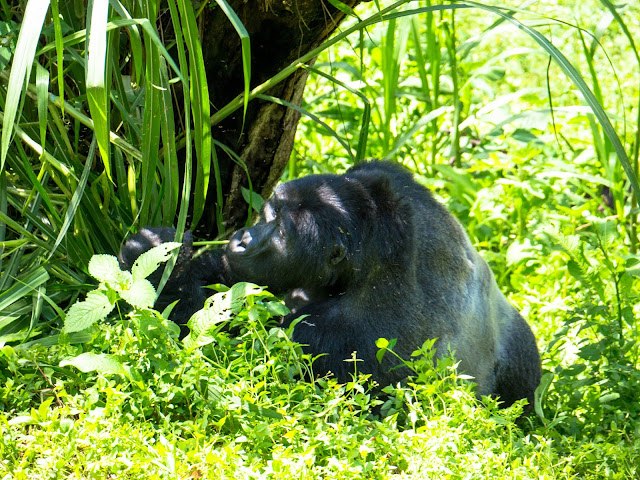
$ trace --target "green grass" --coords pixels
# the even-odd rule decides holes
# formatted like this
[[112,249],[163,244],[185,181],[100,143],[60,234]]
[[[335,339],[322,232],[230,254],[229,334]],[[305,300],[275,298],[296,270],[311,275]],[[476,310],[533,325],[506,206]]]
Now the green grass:
[[[457,377],[451,359],[431,369],[428,348],[414,358],[415,379],[407,385],[390,387],[383,396],[372,395],[365,378],[340,386],[330,379],[302,382],[299,373],[314,367],[271,317],[281,308],[267,292],[253,292],[230,316],[207,316],[211,328],[194,332],[186,346],[176,340],[174,326],[143,306],[132,316],[121,301],[108,318],[64,314],[96,284],[89,262],[94,253],[114,253],[131,224],[185,222],[189,200],[201,212],[206,187],[220,181],[217,162],[206,129],[256,97],[282,103],[264,92],[300,67],[297,62],[252,91],[245,82],[238,98],[214,112],[209,110],[195,11],[189,2],[122,2],[111,18],[99,14],[104,2],[95,1],[92,25],[107,41],[85,45],[85,17],[70,15],[66,4],[53,2],[66,22],[47,16],[41,36],[37,9],[28,22],[0,0],[0,101],[3,125],[0,208],[0,478],[459,478],[632,479],[640,477],[640,257],[637,252],[637,202],[629,167],[637,167],[640,147],[639,108],[638,6],[591,0],[582,2],[528,2],[508,13],[498,1],[452,11],[450,2],[400,2],[380,20],[376,2],[361,5],[336,36],[318,48],[306,92],[297,139],[285,179],[312,173],[342,171],[361,158],[385,158],[403,163],[460,219],[512,303],[520,309],[537,335],[545,372],[536,413],[517,423],[520,405],[504,411],[475,399],[471,383]],[[177,150],[184,144],[197,179],[179,192]],[[243,39],[246,81],[249,77],[250,39],[231,11],[227,14]],[[157,15],[171,19],[176,35],[168,44],[155,28]],[[173,81],[189,93],[177,109],[167,88]],[[174,135],[178,120],[187,121],[179,137]],[[175,41],[179,58],[168,55]],[[38,39],[34,53],[26,40]]]

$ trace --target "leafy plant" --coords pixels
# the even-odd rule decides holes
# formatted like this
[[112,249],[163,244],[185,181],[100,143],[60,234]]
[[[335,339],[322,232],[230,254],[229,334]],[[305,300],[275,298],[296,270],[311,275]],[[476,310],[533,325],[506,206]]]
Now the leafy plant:
[[633,425],[640,417],[636,394],[640,386],[640,358],[638,348],[638,325],[633,306],[638,304],[640,298],[633,287],[640,259],[633,255],[619,256],[612,253],[617,233],[614,222],[593,219],[592,223],[577,236],[566,236],[556,232],[551,235],[569,257],[567,268],[569,274],[579,282],[583,301],[570,312],[566,321],[558,330],[549,348],[551,355],[565,357],[555,369],[556,379],[550,391],[548,403],[558,409],[554,422],[574,436],[590,435],[592,429],[599,434]]
[[180,247],[181,243],[165,242],[143,253],[135,262],[130,272],[121,270],[116,257],[109,255],[94,255],[88,265],[89,274],[101,283],[99,287],[87,294],[87,298],[72,305],[67,314],[64,323],[64,332],[71,333],[87,329],[97,322],[106,318],[115,306],[118,299],[123,299],[134,308],[143,309],[152,307],[156,299],[156,292],[154,287],[147,279],[158,267],[160,263],[169,259],[173,250]]

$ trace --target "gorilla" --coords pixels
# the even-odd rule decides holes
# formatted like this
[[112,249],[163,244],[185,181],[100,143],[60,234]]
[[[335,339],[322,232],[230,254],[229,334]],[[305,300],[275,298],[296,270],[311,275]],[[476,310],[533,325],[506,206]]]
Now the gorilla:
[[[257,224],[234,232],[226,248],[192,258],[191,236],[188,231],[174,270],[157,303],[159,309],[179,298],[171,319],[182,325],[204,304],[207,284],[246,281],[268,286],[273,294],[283,295],[291,313],[281,321],[284,328],[304,314],[305,318],[294,326],[293,340],[303,345],[304,352],[318,356],[313,365],[315,374],[332,374],[341,382],[349,381],[353,372],[352,353],[357,351],[357,371],[369,374],[381,387],[404,379],[410,372],[405,368],[396,368],[398,359],[386,354],[380,363],[376,358],[377,338],[398,339],[393,350],[405,360],[427,340],[436,338],[437,356],[453,351],[461,371],[476,378],[478,395],[497,395],[505,407],[525,397],[531,407],[541,374],[540,359],[533,332],[501,292],[485,260],[476,252],[459,222],[402,166],[385,162],[371,161],[358,164],[342,175],[313,175],[281,184],[264,206]],[[128,269],[142,252],[164,241],[173,240],[175,230],[168,228],[145,228],[126,242],[119,255],[121,266]]]

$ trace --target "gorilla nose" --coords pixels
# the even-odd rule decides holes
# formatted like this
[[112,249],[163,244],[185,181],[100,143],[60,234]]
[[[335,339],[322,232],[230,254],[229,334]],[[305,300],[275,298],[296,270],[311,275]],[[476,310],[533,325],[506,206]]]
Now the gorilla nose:
[[236,232],[231,239],[228,245],[228,249],[233,253],[243,253],[247,248],[253,239],[250,231],[243,229]]
[[253,239],[250,231],[246,230],[245,230],[242,235],[241,238],[241,244],[246,248],[252,240]]

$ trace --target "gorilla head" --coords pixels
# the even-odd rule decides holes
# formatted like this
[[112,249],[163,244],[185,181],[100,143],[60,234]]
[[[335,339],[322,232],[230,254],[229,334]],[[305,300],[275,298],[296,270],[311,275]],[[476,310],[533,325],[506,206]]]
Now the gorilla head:
[[[347,288],[354,283],[370,277],[375,269],[382,271],[389,261],[398,262],[399,256],[395,250],[406,243],[404,231],[398,222],[400,217],[398,197],[390,188],[388,178],[364,175],[359,178],[329,175],[316,175],[280,185],[265,204],[258,222],[252,227],[239,230],[232,236],[224,254],[233,279],[268,285],[275,294],[284,294],[294,289],[304,289],[328,292]],[[387,231],[395,225],[395,232]]]

